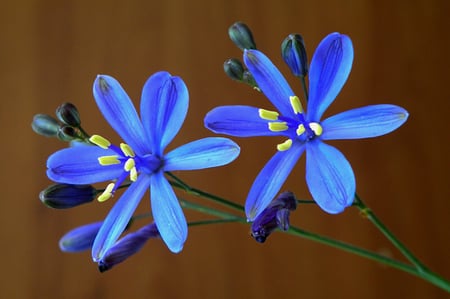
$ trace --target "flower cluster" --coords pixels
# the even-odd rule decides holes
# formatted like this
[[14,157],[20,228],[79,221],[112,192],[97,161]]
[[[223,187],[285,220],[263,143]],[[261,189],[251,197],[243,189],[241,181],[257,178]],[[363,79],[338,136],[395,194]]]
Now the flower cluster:
[[[240,146],[226,137],[209,137],[194,141],[167,152],[166,148],[178,133],[187,114],[189,98],[187,87],[181,78],[162,71],[152,75],[143,86],[139,115],[127,94],[116,79],[106,75],[98,75],[93,86],[94,98],[105,119],[124,141],[118,145],[99,135],[89,135],[82,128],[78,110],[68,102],[57,109],[57,120],[47,115],[36,115],[31,126],[39,134],[72,142],[71,146],[55,152],[47,159],[47,177],[55,183],[40,193],[40,200],[50,207],[64,209],[92,202],[95,197],[101,202],[111,199],[119,188],[126,188],[104,220],[79,227],[66,234],[60,241],[62,251],[75,252],[91,249],[93,258],[102,273],[139,251],[149,238],[161,238],[172,252],[180,252],[187,238],[187,223],[178,198],[165,174],[172,171],[202,169],[225,165],[233,161],[240,153]],[[332,214],[341,212],[354,201],[356,184],[354,174],[349,162],[339,150],[324,142],[330,140],[375,137],[389,133],[403,124],[409,115],[402,107],[388,104],[374,105],[354,109],[323,119],[323,114],[335,99],[349,76],[353,59],[353,47],[349,37],[339,33],[332,33],[325,37],[317,48],[309,66],[303,39],[299,34],[291,34],[282,42],[282,57],[296,77],[300,78],[304,89],[305,110],[298,95],[291,89],[286,80],[266,55],[257,49],[251,32],[245,24],[235,23],[228,31],[232,40],[243,52],[243,63],[238,59],[228,59],[224,65],[225,72],[233,79],[248,84],[265,95],[276,109],[268,109],[239,105],[216,107],[205,116],[204,124],[211,132],[239,137],[262,136],[280,136],[284,139],[276,147],[277,151],[258,174],[247,196],[245,210],[255,240],[262,243],[275,229],[288,230],[290,212],[296,209],[297,201],[292,193],[287,192],[277,195],[302,154],[306,152],[306,181],[313,199],[325,211]],[[152,222],[135,231],[122,236],[136,217],[135,211],[147,190],[150,190]],[[97,190],[92,184],[109,181],[105,189]],[[309,89],[305,84],[306,75],[309,81]]]

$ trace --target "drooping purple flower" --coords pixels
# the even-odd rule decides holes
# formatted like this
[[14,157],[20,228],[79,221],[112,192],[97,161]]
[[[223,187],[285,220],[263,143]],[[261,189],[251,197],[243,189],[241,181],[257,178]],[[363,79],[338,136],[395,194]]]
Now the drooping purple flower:
[[254,220],[251,226],[251,234],[254,239],[258,242],[263,243],[266,239],[275,229],[279,228],[280,230],[287,231],[289,228],[290,222],[289,220],[290,212],[296,209],[297,203],[294,194],[291,192],[283,192],[270,203]]
[[213,132],[241,137],[260,136],[283,136],[285,141],[277,145],[277,152],[269,161],[257,176],[248,194],[245,207],[247,217],[251,222],[266,208],[278,192],[302,154],[306,151],[306,180],[311,194],[319,206],[328,213],[340,213],[353,202],[355,191],[355,177],[350,164],[341,152],[333,146],[328,145],[323,141],[339,139],[354,139],[380,136],[395,130],[407,120],[408,112],[403,108],[390,104],[373,105],[346,111],[322,120],[322,115],[339,93],[349,75],[353,59],[353,49],[350,37],[337,33],[332,33],[323,39],[314,54],[309,69],[309,97],[306,111],[304,111],[300,101],[280,72],[264,54],[257,50],[244,50],[244,62],[263,93],[279,111],[274,111],[248,106],[224,106],[213,109],[205,117],[205,126]]
[[132,183],[115,204],[101,226],[92,247],[92,257],[95,262],[102,260],[108,250],[115,244],[127,225],[145,192],[150,188],[152,214],[161,237],[172,252],[180,252],[187,237],[187,225],[182,209],[172,188],[163,173],[167,171],[202,169],[228,164],[239,155],[239,147],[229,139],[213,137],[197,140],[176,148],[166,154],[165,149],[178,132],[184,121],[188,107],[188,90],[181,78],[173,76],[166,72],[158,72],[151,76],[144,85],[141,100],[141,119],[126,92],[114,78],[100,74],[96,79],[93,87],[94,97],[99,108],[105,118],[125,142],[117,146],[98,135],[93,135],[89,141],[98,146],[81,145],[61,150],[50,156],[47,162],[47,174],[50,179],[58,183],[77,184],[90,184],[113,180],[99,197],[100,201],[109,199],[126,179]]
[[98,267],[100,272],[104,272],[110,269],[116,265],[122,262],[139,251],[150,238],[156,238],[161,237],[155,223],[151,223],[136,231],[127,234],[116,242],[113,246],[108,249],[104,255],[101,260],[98,261]]

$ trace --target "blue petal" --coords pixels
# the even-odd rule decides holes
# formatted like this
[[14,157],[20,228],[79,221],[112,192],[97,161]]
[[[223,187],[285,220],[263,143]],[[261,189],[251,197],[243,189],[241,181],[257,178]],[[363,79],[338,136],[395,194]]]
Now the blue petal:
[[315,140],[307,143],[306,163],[306,179],[310,192],[317,203],[324,211],[333,214],[342,212],[346,207],[351,205],[354,199],[355,191],[355,178],[351,166],[341,152],[334,147],[327,145],[319,140]]
[[141,105],[141,115],[144,127],[151,142],[152,152],[158,156],[161,156],[165,148],[177,134],[183,123],[187,114],[189,97],[187,88],[181,78],[172,76],[166,72],[158,72],[151,76],[145,84],[142,92]]
[[380,136],[392,132],[403,124],[408,119],[408,112],[404,109],[398,106],[386,104],[382,104],[380,105],[372,105],[354,109],[338,114],[328,118],[322,122],[323,132],[320,138],[324,140],[339,139],[354,139]]
[[80,145],[74,147],[63,149],[51,155],[47,161],[47,174],[48,178],[58,183],[79,184],[90,184],[114,179],[120,176],[123,171],[123,165],[119,164],[104,166],[100,165],[98,161],[98,157],[112,155],[116,155],[116,152],[108,149],[103,149],[99,147],[95,146]]
[[222,107],[217,107],[206,114],[204,121],[205,127],[214,132],[214,133],[223,134],[240,137],[263,136],[276,136],[283,135],[283,132],[273,132],[268,129],[268,121],[259,117],[259,108],[248,106],[220,106]]
[[133,104],[127,94],[117,80],[107,75],[98,75],[94,83],[93,90],[95,99],[100,110],[113,129],[117,132],[126,143],[131,146],[138,155],[149,153],[150,149],[148,145],[145,142],[145,135],[144,130]]
[[218,137],[210,137],[194,141],[179,147],[165,155],[164,171],[201,169],[215,167],[225,165],[233,161],[239,155],[240,151],[239,146],[228,138]]
[[253,76],[259,87],[265,95],[283,116],[293,116],[294,113],[290,103],[290,96],[295,96],[287,81],[271,61],[263,53],[256,50],[246,50],[244,53],[244,61],[247,67]]
[[303,152],[305,148],[304,144],[299,142],[294,142],[291,148],[286,151],[278,151],[269,161],[260,172],[255,180],[247,197],[245,208],[246,214],[249,221],[253,221],[269,204],[275,197],[284,183]]
[[157,172],[152,176],[151,185],[151,204],[153,216],[158,229],[162,238],[168,247],[172,252],[177,253],[181,251],[186,240],[187,236],[187,223],[180,205],[176,196],[172,188],[164,176],[162,172]]
[[60,239],[59,244],[60,249],[64,252],[80,252],[86,250],[91,249],[95,238],[103,222],[99,220],[99,222],[92,223],[78,227],[68,232]]
[[123,194],[115,204],[104,221],[95,239],[92,249],[92,257],[95,262],[97,262],[102,259],[106,251],[115,244],[118,239],[128,224],[141,199],[148,188],[150,183],[150,176],[143,174],[138,177],[138,178]]
[[310,84],[308,105],[307,109],[309,121],[314,121],[318,122],[329,105],[333,102],[348,78],[351,68],[353,60],[353,50],[352,43],[349,37],[345,35],[337,33],[332,33],[323,39],[319,45],[313,56],[310,68],[309,79]]

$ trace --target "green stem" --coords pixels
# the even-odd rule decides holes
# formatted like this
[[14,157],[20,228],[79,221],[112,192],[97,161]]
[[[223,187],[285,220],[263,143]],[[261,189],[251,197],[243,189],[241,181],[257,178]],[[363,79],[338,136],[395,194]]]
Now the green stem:
[[179,198],[180,203],[183,208],[191,209],[202,213],[218,217],[224,219],[232,219],[237,222],[246,223],[246,219],[227,212],[222,211],[208,207]]
[[[410,265],[399,261],[347,243],[310,232],[291,226],[287,233],[326,245],[378,262],[418,277],[450,293],[450,282],[437,274],[432,272],[428,269],[395,237],[375,215],[362,201],[358,195],[355,195],[355,205],[386,237],[413,265]],[[217,196],[189,186],[181,180],[172,174],[168,173],[175,181],[170,181],[173,186],[181,189],[191,194],[208,199],[240,212],[244,212],[244,207],[238,204]],[[228,222],[236,221],[242,223],[247,223],[245,218],[233,215],[233,214],[183,200],[180,200],[182,206],[224,219]],[[298,202],[312,203],[310,201],[299,201]]]
[[306,83],[305,76],[300,76],[301,83],[305,98],[306,103],[307,102],[309,97],[308,92],[307,86]]
[[201,197],[212,200],[213,201],[229,208],[231,208],[238,211],[242,211],[242,206],[231,201],[227,200],[223,198],[207,192],[205,192],[196,188],[194,188],[188,185],[176,176],[169,172],[165,173],[170,176],[173,180],[169,180],[170,184],[174,187],[178,188],[185,191],[186,193],[200,197]]
[[359,194],[355,194],[355,204],[363,215],[373,223],[383,234],[402,254],[421,272],[426,272],[428,269],[408,250],[405,245],[402,244],[383,223],[376,216],[371,209],[366,206],[358,195]]

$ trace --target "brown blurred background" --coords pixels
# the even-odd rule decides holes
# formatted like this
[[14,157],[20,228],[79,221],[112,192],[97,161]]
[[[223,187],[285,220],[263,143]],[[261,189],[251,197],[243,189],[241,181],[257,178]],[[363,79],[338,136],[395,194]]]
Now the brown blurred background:
[[[52,113],[61,102],[70,101],[78,106],[86,130],[120,141],[98,112],[92,96],[92,84],[97,73],[108,74],[118,79],[135,102],[139,102],[141,89],[148,76],[159,70],[166,70],[183,78],[190,89],[190,108],[185,124],[172,146],[212,134],[203,127],[203,115],[217,105],[241,103],[271,107],[266,99],[246,86],[230,81],[221,70],[224,59],[241,55],[228,38],[227,29],[235,21],[243,21],[253,29],[258,48],[264,51],[289,78],[289,71],[280,58],[280,43],[290,33],[302,33],[310,56],[325,34],[336,31],[348,34],[354,42],[355,60],[349,80],[328,114],[368,104],[389,103],[404,106],[411,113],[408,123],[392,134],[376,139],[332,143],[343,151],[352,164],[356,175],[358,193],[396,235],[431,269],[450,279],[450,241],[449,132],[450,6],[447,0],[385,1],[366,0],[290,1],[257,0],[187,1],[178,0],[156,1],[83,1],[19,0],[3,2],[0,12],[0,50],[1,134],[5,143],[1,150],[3,156],[1,215],[1,298],[446,298],[447,294],[417,278],[335,249],[280,233],[273,234],[263,246],[250,239],[248,226],[229,224],[191,228],[184,250],[178,255],[170,253],[161,241],[150,241],[140,253],[108,272],[100,274],[88,253],[66,254],[59,251],[57,243],[60,236],[73,227],[103,218],[114,202],[95,203],[70,210],[60,211],[47,208],[38,201],[38,192],[50,184],[45,175],[46,157],[65,144],[33,134],[29,125],[35,113]],[[242,155],[232,165],[209,170],[179,173],[189,184],[242,203],[256,174],[274,152],[276,140],[253,138],[237,140],[242,148]],[[327,215],[315,206],[300,206],[292,216],[292,223],[303,228],[360,245],[396,258],[402,258],[374,228],[352,208],[337,216]],[[309,198],[304,181],[304,157],[285,186],[300,198]],[[147,196],[142,202],[141,211],[149,211],[149,201]],[[186,212],[189,220],[200,219],[197,213]],[[292,80],[294,90],[300,93],[300,85]]]

